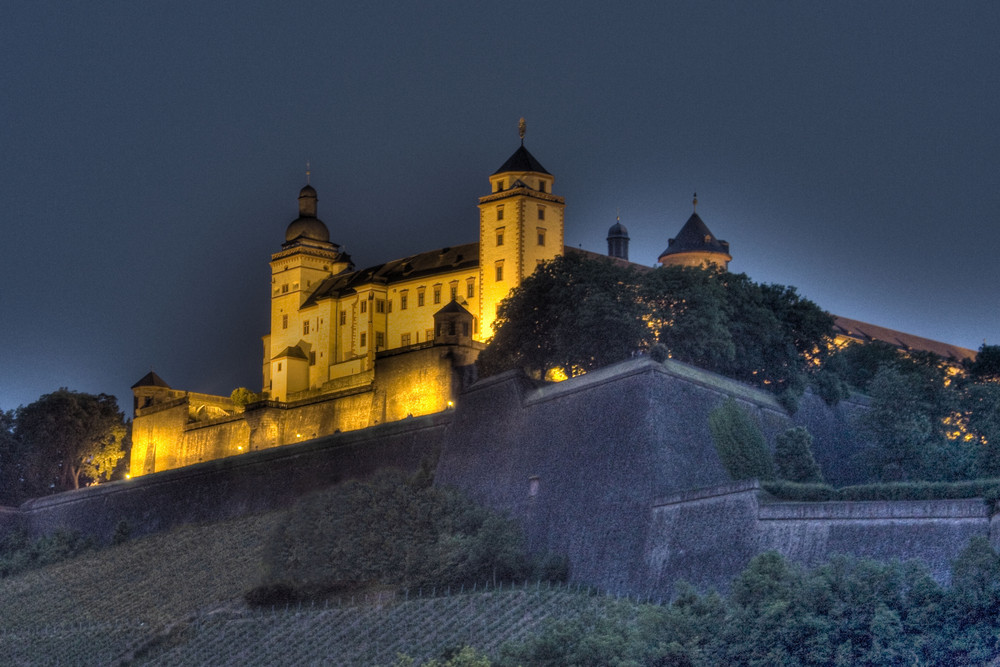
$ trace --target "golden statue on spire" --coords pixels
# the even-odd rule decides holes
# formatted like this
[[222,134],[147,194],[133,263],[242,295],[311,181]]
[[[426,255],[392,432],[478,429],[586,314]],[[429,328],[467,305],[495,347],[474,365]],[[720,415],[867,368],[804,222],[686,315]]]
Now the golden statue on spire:
[[526,131],[526,122],[524,117],[521,117],[518,124],[519,130],[519,135],[521,140],[522,146],[523,144]]

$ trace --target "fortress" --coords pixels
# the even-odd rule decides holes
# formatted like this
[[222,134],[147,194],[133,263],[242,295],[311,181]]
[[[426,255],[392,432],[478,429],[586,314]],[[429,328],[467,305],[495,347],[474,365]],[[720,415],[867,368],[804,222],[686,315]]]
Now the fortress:
[[[0,532],[18,526],[38,535],[69,527],[108,541],[123,521],[138,535],[189,522],[218,520],[287,506],[304,494],[389,467],[412,471],[435,461],[435,483],[457,487],[480,503],[512,515],[524,527],[530,549],[568,555],[572,579],[613,591],[670,596],[677,580],[724,588],[754,555],[771,548],[798,562],[815,565],[835,553],[924,561],[938,580],[946,580],[952,561],[972,536],[984,536],[1000,547],[1000,516],[982,500],[802,503],[769,499],[754,481],[731,482],[712,443],[707,415],[723,401],[733,399],[758,420],[769,443],[790,426],[805,426],[812,435],[815,456],[830,484],[859,483],[867,444],[856,430],[855,416],[867,408],[863,396],[829,406],[807,390],[793,416],[770,393],[673,360],[632,359],[560,382],[540,382],[513,371],[478,380],[473,363],[491,334],[498,303],[541,262],[577,250],[563,247],[564,201],[553,192],[553,178],[522,144],[489,179],[490,191],[479,198],[480,241],[427,252],[357,271],[317,216],[317,192],[308,184],[299,194],[299,216],[287,226],[284,244],[271,258],[271,331],[263,338],[262,393],[245,407],[232,399],[173,389],[152,371],[136,383],[130,479],[31,500],[16,508],[0,508]],[[660,264],[728,266],[729,249],[694,212],[659,257]],[[901,348],[930,350],[955,363],[975,355],[973,351],[838,317],[836,340],[882,340]],[[608,256],[628,262],[628,232],[618,221],[608,230]]]
[[[174,389],[152,371],[134,384],[134,414],[130,471],[132,477],[443,411],[453,406],[460,392],[475,380],[474,360],[492,334],[498,305],[539,264],[564,253],[598,254],[564,246],[565,200],[555,193],[554,178],[525,147],[523,118],[520,147],[488,178],[489,192],[479,197],[479,242],[436,249],[358,270],[318,216],[318,192],[307,184],[298,195],[298,216],[287,225],[281,249],[270,257],[270,334],[263,336],[262,389],[257,399],[244,407],[227,398]],[[664,265],[729,267],[729,243],[716,237],[695,211],[656,260]],[[836,327],[838,340],[883,340],[904,349],[927,349],[955,362],[974,355],[973,351],[838,317]],[[607,233],[608,256],[624,263],[629,259],[629,237],[626,227],[617,220]]]

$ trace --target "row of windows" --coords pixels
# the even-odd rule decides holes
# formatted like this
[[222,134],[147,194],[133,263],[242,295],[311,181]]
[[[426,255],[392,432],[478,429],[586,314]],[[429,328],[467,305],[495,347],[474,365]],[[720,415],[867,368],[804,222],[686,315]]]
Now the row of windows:
[[[503,246],[504,244],[505,228],[501,227],[496,230],[496,246]],[[537,228],[537,245],[544,246],[546,237],[546,230],[542,228]]]
[[[498,205],[496,208],[496,220],[500,221],[504,220],[504,205]],[[538,205],[537,210],[537,220],[545,220],[545,206]]]
[[[496,182],[496,188],[495,192],[502,192],[505,188],[505,180],[501,179]],[[545,181],[539,178],[538,183],[538,191],[545,193],[547,186]]]

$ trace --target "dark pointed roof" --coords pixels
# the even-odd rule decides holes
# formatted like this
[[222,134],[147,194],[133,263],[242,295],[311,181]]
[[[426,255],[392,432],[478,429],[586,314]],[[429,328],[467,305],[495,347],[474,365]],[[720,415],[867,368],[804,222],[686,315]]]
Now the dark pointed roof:
[[272,360],[283,358],[289,358],[308,359],[308,356],[297,346],[289,346],[273,357]]
[[152,386],[161,387],[169,389],[169,385],[159,376],[151,370],[150,372],[145,375],[130,388],[134,389],[139,387]]
[[627,228],[618,221],[608,229],[607,239],[616,238],[629,238]]
[[717,239],[697,214],[693,213],[675,238],[669,239],[668,247],[660,254],[660,258],[674,254],[690,252],[714,252],[729,255],[729,246],[728,242]]
[[550,175],[545,169],[531,154],[522,144],[493,175],[509,172],[535,172]]
[[457,300],[453,299],[434,314],[435,318],[439,315],[454,313],[459,313],[470,314],[468,310],[461,305]]

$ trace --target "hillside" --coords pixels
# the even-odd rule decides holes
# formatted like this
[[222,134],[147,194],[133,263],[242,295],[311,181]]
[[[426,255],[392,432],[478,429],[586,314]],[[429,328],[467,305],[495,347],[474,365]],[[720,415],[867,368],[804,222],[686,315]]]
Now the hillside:
[[282,515],[273,513],[224,522],[183,527],[166,534],[149,536],[0,581],[0,652],[6,664],[23,665],[153,664],[176,665],[227,664],[252,665],[303,664],[390,665],[400,652],[424,661],[449,648],[469,644],[492,654],[504,641],[521,639],[538,630],[544,618],[569,616],[626,603],[571,590],[531,586],[498,591],[456,592],[437,596],[384,593],[337,600],[315,607],[260,610],[247,609],[241,595],[257,581],[263,538]]

